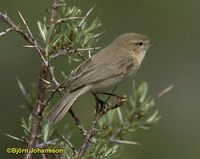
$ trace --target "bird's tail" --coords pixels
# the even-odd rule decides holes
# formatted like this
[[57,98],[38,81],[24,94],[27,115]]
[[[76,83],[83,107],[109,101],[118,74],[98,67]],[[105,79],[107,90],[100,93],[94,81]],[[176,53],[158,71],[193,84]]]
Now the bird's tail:
[[64,95],[57,103],[47,114],[46,119],[48,122],[55,123],[60,120],[61,120],[71,107],[72,105],[79,96],[85,93],[90,90],[89,89],[88,86],[84,86],[86,87],[83,87],[79,89],[72,92],[69,92]]

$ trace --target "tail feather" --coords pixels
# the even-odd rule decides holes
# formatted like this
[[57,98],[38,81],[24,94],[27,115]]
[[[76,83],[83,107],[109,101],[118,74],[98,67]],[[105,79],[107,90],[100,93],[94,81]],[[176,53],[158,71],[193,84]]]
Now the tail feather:
[[60,120],[61,120],[71,107],[72,105],[79,96],[87,92],[88,90],[89,92],[89,88],[90,87],[86,86],[84,87],[72,92],[66,93],[57,103],[48,113],[46,117],[46,119],[48,122],[55,123]]

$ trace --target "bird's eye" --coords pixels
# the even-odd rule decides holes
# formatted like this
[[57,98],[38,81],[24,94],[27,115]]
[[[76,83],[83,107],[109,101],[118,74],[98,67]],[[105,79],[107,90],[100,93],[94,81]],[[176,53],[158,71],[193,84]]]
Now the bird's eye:
[[142,46],[143,44],[143,42],[140,42],[136,43],[137,45]]

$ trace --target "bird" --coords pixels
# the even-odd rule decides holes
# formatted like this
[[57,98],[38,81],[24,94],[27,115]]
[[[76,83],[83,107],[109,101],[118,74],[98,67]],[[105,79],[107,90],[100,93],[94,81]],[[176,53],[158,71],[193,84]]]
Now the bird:
[[147,36],[137,33],[126,33],[117,37],[112,43],[95,54],[80,64],[75,70],[70,73],[68,77],[64,83],[65,86],[69,88],[68,90],[54,106],[50,110],[45,117],[47,121],[51,123],[55,123],[62,119],[71,107],[77,98],[87,92],[95,92],[105,90],[117,85],[122,82],[131,77],[137,72],[145,56],[147,51],[152,44],[152,43]]

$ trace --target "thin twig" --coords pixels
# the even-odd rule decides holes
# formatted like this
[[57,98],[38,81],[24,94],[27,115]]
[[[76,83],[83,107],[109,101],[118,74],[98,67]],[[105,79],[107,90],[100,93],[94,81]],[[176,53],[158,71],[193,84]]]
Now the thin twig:
[[[38,90],[36,104],[33,111],[33,123],[31,127],[30,133],[30,137],[27,148],[30,149],[34,147],[35,147],[36,142],[39,130],[39,128],[41,120],[41,116],[44,109],[43,103],[45,95],[45,91],[46,87],[42,79],[47,79],[47,68],[48,64],[44,56],[44,50],[36,41],[33,37],[33,35],[30,30],[25,20],[21,14],[20,12],[19,14],[20,16],[28,32],[29,33],[27,33],[19,28],[7,15],[6,13],[4,14],[0,12],[0,19],[13,28],[13,30],[17,32],[20,35],[31,45],[36,49],[38,54],[40,57],[41,61],[40,76],[38,84]],[[26,159],[32,159],[32,155],[33,154],[29,153],[24,156],[25,158]]]
[[61,49],[63,50],[58,50],[57,53],[52,54],[50,58],[50,60],[53,60],[61,56],[65,56],[72,53],[83,52],[97,50],[101,48],[99,47],[95,47],[93,48],[79,48],[71,50],[69,48]]
[[[46,104],[47,106],[55,94],[56,93],[58,92],[60,96],[63,96],[64,93],[66,93],[61,90],[62,87],[66,82],[68,78],[66,76],[65,80],[62,81],[62,83],[57,82],[56,77],[54,73],[53,69],[50,63],[50,60],[49,62],[48,69],[50,69],[51,74],[50,74],[52,82],[54,83],[55,90],[52,92],[47,100],[44,105],[46,106]],[[86,132],[85,127],[84,129],[83,125],[78,117],[72,109],[70,108],[69,112],[74,120],[76,125],[79,129],[83,136],[85,136]]]
[[54,72],[54,70],[52,66],[51,65],[50,61],[49,59],[48,65],[48,69],[50,74],[51,80],[56,88],[59,87],[60,84],[59,83],[56,79]]
[[100,118],[102,114],[103,113],[95,113],[95,116],[93,122],[92,120],[92,124],[90,128],[87,132],[87,134],[83,144],[78,152],[77,159],[83,158],[82,157],[86,150],[89,146],[89,145],[91,142],[91,140],[94,134],[95,134],[96,128],[98,121]]
[[[50,60],[51,62],[51,58],[50,56],[48,63],[48,68],[51,78],[51,79],[54,84],[54,85],[56,88],[55,92],[52,93],[49,99],[51,99],[55,93],[56,92],[60,92],[58,93],[62,96],[63,93],[62,92],[60,89],[62,85],[64,82],[65,84],[65,79],[62,83],[62,84],[59,84],[56,79],[53,69],[53,67],[51,65]],[[49,15],[50,13],[49,23],[52,24],[56,24],[54,23],[58,20],[55,20],[55,19],[57,12],[58,7],[65,5],[66,4],[59,4],[59,0],[52,0],[52,5]],[[78,117],[71,108],[69,111],[69,112],[75,121],[75,122],[77,126],[81,131],[83,134],[84,136],[85,130],[80,121]],[[48,99],[46,104],[50,101]]]
[[25,40],[26,41],[33,46],[35,46],[35,48],[41,59],[45,66],[46,64],[47,66],[47,61],[45,59],[43,55],[44,50],[43,49],[36,41],[36,40],[32,38],[32,33],[30,36],[30,34],[25,32],[18,27],[7,15],[6,13],[2,14],[4,13],[0,12],[0,19],[3,21],[12,28],[13,28],[13,31],[15,31],[22,36]]
[[[99,120],[100,118],[111,110],[119,107],[123,105],[124,99],[122,98],[117,97],[116,101],[112,104],[111,108],[107,107],[109,108],[105,109],[105,103],[106,105],[105,101],[101,101],[97,96],[97,95],[93,93],[94,97],[95,95],[96,103],[96,110],[94,116],[94,118],[90,127],[86,134],[86,136],[84,142],[80,148],[78,152],[78,156],[77,154],[76,159],[81,159],[87,149],[90,145],[92,141],[91,141],[93,137],[94,136],[95,136],[98,131],[97,127],[96,129]],[[109,96],[111,96],[110,94]]]
[[34,38],[31,31],[30,30],[29,26],[27,24],[26,20],[25,20],[19,10],[18,13],[24,24],[31,38],[34,39]]
[[12,31],[14,31],[14,28],[9,28],[0,33],[0,37],[3,36]]
[[86,136],[87,131],[86,130],[83,126],[83,125],[80,120],[71,108],[70,107],[69,112],[74,120],[76,125],[79,129],[82,135],[85,136]]
[[49,14],[50,18],[49,16],[49,22],[50,24],[54,23],[54,20],[56,16],[58,7],[59,7],[59,0],[52,0],[52,4]]
[[62,138],[71,149],[73,151],[73,155],[76,156],[78,153],[76,149],[70,141],[62,134],[59,135],[62,137]]
[[[29,35],[28,37],[33,41],[30,44],[34,45],[41,58],[43,62],[41,65],[40,77],[39,80],[38,87],[37,102],[35,107],[33,111],[33,115],[34,115],[33,119],[33,123],[31,127],[31,133],[29,143],[27,148],[30,149],[34,147],[35,147],[36,142],[39,130],[42,114],[42,113],[44,109],[45,108],[43,104],[45,97],[45,93],[46,87],[44,83],[43,79],[46,80],[48,76],[47,75],[48,71],[52,78],[52,75],[53,77],[52,71],[49,66],[48,59],[47,61],[44,57],[44,55],[45,53],[43,48],[41,52],[41,50],[39,46],[36,42],[36,40],[34,40],[29,28],[26,23],[26,22],[20,13],[20,15],[28,31]],[[49,14],[49,22],[50,24],[53,22],[57,12],[57,5],[59,2],[59,0],[53,0],[51,10]],[[29,153],[25,155],[25,159],[32,159],[32,155],[33,154]]]

